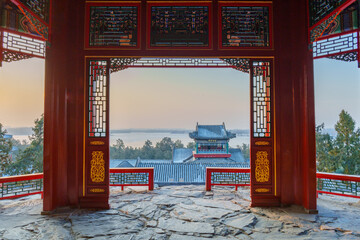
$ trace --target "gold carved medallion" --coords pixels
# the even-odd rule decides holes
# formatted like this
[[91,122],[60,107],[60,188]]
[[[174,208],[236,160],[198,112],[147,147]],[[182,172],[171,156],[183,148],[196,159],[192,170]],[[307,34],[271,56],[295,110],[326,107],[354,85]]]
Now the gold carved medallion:
[[268,153],[265,151],[259,151],[256,153],[255,170],[255,177],[257,182],[268,182],[269,180],[270,174],[270,170],[268,157]]
[[98,183],[103,182],[104,182],[105,178],[105,164],[104,157],[103,159],[104,153],[101,151],[93,151],[92,154],[92,159],[90,163],[91,166],[90,175],[92,182]]

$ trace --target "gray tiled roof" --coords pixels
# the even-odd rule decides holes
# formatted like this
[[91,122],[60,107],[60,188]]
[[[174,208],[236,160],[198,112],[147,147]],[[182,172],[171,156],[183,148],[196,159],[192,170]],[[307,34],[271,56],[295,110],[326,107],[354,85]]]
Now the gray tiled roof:
[[170,163],[168,164],[164,163],[160,164],[140,163],[138,167],[154,167],[154,182],[160,184],[189,183],[187,184],[194,183],[205,183],[206,171],[206,167],[224,167],[245,168],[249,168],[249,165],[237,164],[214,164],[206,163],[208,164],[196,163]]
[[231,149],[230,147],[229,152],[231,155],[231,157],[229,158],[198,158],[192,162],[201,163],[227,163],[231,164],[232,163],[245,164],[249,164],[249,161],[245,159],[240,149],[232,148]]
[[196,130],[196,131],[189,133],[190,138],[197,139],[228,139],[236,137],[236,134],[226,131],[226,130],[224,123],[223,125],[197,125]]
[[231,155],[231,157],[229,159],[235,162],[243,164],[248,164],[248,162],[244,157],[240,149],[236,148],[231,148],[230,147],[229,152]]
[[135,167],[137,159],[110,159],[110,168],[114,168],[118,167],[121,163],[126,161],[127,162],[133,167]]
[[141,164],[151,164],[166,163],[172,163],[172,160],[170,159],[138,159],[138,161],[136,167],[140,166],[138,165]]
[[116,168],[122,168],[135,167],[128,162],[128,161],[122,161],[118,166],[117,164]]
[[191,160],[193,157],[193,149],[183,148],[175,148],[173,152],[173,162],[176,163],[182,163],[186,161]]

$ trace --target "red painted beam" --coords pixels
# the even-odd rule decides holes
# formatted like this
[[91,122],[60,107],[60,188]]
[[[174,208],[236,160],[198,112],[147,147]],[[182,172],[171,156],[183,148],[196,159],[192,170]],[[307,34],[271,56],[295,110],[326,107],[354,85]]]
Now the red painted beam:
[[318,22],[312,26],[311,25],[309,29],[310,31],[312,30],[323,23],[325,21],[330,17],[336,13],[340,11],[342,11],[348,7],[357,0],[349,0],[347,1],[341,5],[339,6],[323,18]]
[[340,196],[346,197],[359,198],[360,200],[360,196],[358,196],[346,194],[337,193],[325,191],[317,191],[317,193],[321,193],[326,194]]
[[317,41],[321,41],[322,40],[331,38],[340,36],[356,32],[359,30],[357,29],[353,29],[353,30],[341,32],[342,33],[338,33],[326,35],[318,38]]
[[43,179],[43,173],[37,173],[37,174],[19,175],[18,176],[2,177],[0,179],[0,183],[15,182],[31,180],[39,179]]
[[43,191],[40,191],[31,193],[23,194],[22,194],[10,196],[0,198],[0,200],[4,200],[9,199],[18,198],[27,196],[39,194],[43,194]]
[[360,182],[360,176],[354,175],[348,175],[342,174],[330,173],[318,172],[316,175],[317,178],[325,179],[340,180],[345,181],[349,181]]
[[43,37],[27,33],[23,32],[19,32],[11,29],[0,27],[0,30],[6,32],[12,33],[22,36],[38,40],[42,41],[46,41]]
[[49,26],[49,25],[46,21],[39,17],[39,16],[26,6],[24,4],[17,0],[11,0],[11,2],[15,4],[18,8],[19,6],[24,9],[28,12],[39,21],[43,24],[47,26]]

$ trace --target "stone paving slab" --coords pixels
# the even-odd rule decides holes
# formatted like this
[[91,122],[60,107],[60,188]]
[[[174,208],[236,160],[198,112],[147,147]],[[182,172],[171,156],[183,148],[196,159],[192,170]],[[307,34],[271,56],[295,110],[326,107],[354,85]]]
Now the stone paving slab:
[[120,188],[111,188],[110,210],[93,211],[80,209],[62,209],[55,214],[41,216],[42,202],[39,195],[31,196],[19,199],[0,201],[0,239],[93,239],[98,240],[109,239],[132,240],[199,240],[214,239],[221,240],[236,239],[322,239],[326,240],[339,239],[360,239],[360,201],[356,199],[325,195],[320,195],[318,202],[319,214],[315,215],[306,214],[301,207],[295,206],[284,208],[249,208],[250,199],[248,188],[240,188],[236,193],[233,187],[217,187],[211,192],[204,192],[204,186],[164,186],[150,192],[143,188],[128,188],[124,191],[120,191]]

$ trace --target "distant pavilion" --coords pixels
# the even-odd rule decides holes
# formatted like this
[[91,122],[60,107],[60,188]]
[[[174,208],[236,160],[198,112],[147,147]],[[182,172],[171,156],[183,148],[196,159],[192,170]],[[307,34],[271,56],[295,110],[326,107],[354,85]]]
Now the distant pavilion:
[[197,123],[196,127],[196,131],[189,133],[190,138],[194,139],[195,143],[195,151],[193,155],[194,159],[197,160],[212,158],[230,158],[231,154],[229,151],[229,140],[236,137],[236,134],[231,132],[227,131],[224,123],[221,125],[200,125]]

